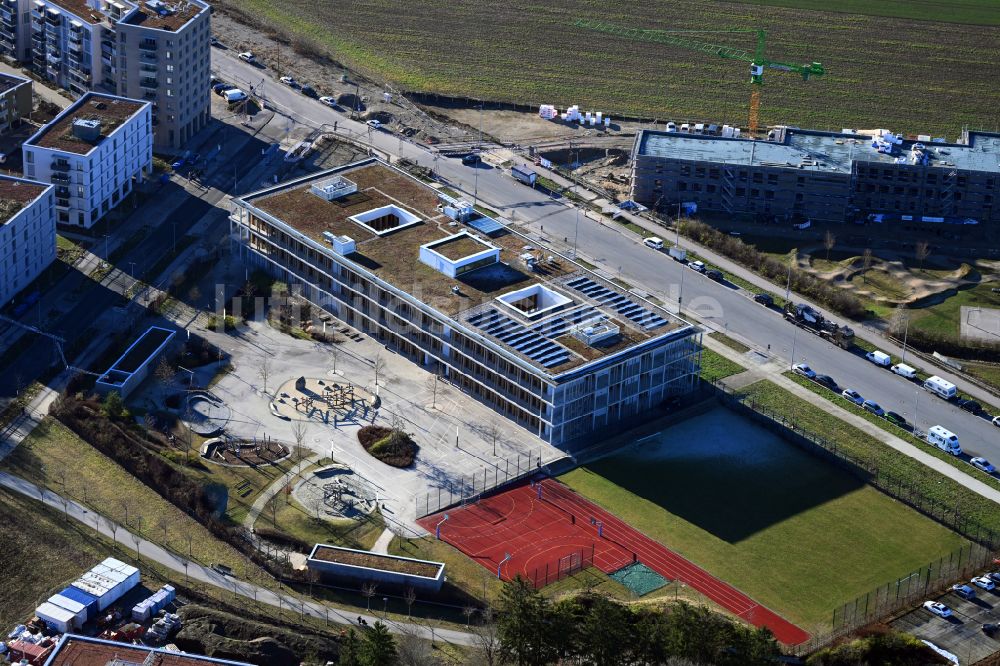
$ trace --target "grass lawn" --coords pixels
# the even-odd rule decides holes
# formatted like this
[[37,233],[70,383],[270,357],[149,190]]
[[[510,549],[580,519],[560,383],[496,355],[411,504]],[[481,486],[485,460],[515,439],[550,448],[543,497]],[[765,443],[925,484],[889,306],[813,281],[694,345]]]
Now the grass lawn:
[[880,584],[903,575],[960,546],[963,538],[840,470],[804,452],[723,407],[664,431],[660,444],[612,456],[564,475],[561,480],[643,531],[808,630],[816,631],[830,624],[833,608]]
[[995,388],[1000,389],[1000,365],[967,361],[963,363],[964,371],[971,375]]
[[875,16],[979,25],[1000,25],[1000,15],[994,0],[965,0],[959,3],[942,0],[915,2],[911,0],[881,0],[875,3],[868,0],[840,0],[836,3],[830,3],[823,0],[735,0],[744,4],[765,5],[810,10],[833,11],[850,14],[857,14]]
[[891,470],[894,475],[908,484],[919,488],[925,496],[945,506],[961,507],[964,516],[978,521],[986,528],[1000,532],[1000,506],[966,488],[955,481],[937,474],[920,462],[896,452],[881,441],[785,390],[769,381],[763,380],[739,390],[760,406],[797,423],[803,429],[825,439],[836,443],[840,450],[881,469]]
[[255,527],[275,528],[291,536],[311,544],[323,543],[351,548],[370,549],[384,529],[384,523],[380,514],[376,513],[370,515],[364,520],[318,520],[292,497],[286,497],[284,493],[278,493],[268,503],[257,519]]
[[171,548],[180,554],[188,554],[189,548],[194,559],[204,564],[221,563],[240,570],[244,558],[232,547],[216,538],[202,525],[127,472],[124,468],[89,445],[56,420],[49,416],[0,465],[4,470],[74,499],[125,526],[126,509],[123,500],[128,502],[128,526],[133,530],[139,529],[145,538]]
[[741,353],[744,353],[750,351],[750,347],[720,332],[714,332],[710,334],[712,338]]
[[703,348],[701,358],[701,378],[709,382],[713,382],[745,371],[745,367],[735,362],[708,348]]
[[995,293],[991,290],[997,283],[987,282],[968,288],[958,290],[940,303],[923,307],[912,307],[911,326],[932,333],[942,333],[950,335],[956,335],[960,334],[961,306],[993,308],[1000,308],[1000,293]]
[[72,520],[66,521],[59,512],[5,489],[0,489],[0,522],[3,526],[3,545],[0,549],[0,564],[4,572],[4,581],[0,588],[0,625],[5,632],[18,623],[30,617],[36,606],[109,555],[110,551],[92,537],[93,533]]

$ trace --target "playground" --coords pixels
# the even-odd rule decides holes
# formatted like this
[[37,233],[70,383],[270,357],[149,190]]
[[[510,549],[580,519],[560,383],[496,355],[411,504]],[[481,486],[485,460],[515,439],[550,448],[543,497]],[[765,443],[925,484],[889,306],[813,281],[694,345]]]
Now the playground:
[[781,642],[793,645],[808,639],[809,634],[606,511],[554,480],[547,479],[539,482],[529,482],[471,504],[420,519],[420,525],[508,581],[520,575],[539,587],[588,566],[593,566],[610,576],[625,570],[631,571],[635,564],[640,563],[665,579],[681,581],[754,626],[767,626]]
[[301,376],[296,379],[287,381],[279,388],[271,405],[272,414],[290,421],[302,420],[315,421],[336,427],[342,424],[369,422],[374,419],[379,402],[378,398],[348,382],[336,382],[329,379],[308,378]]
[[312,515],[332,520],[343,519],[357,520],[371,513],[377,508],[378,496],[376,490],[364,479],[356,474],[347,466],[335,464],[316,470],[300,481],[293,489],[293,497]]

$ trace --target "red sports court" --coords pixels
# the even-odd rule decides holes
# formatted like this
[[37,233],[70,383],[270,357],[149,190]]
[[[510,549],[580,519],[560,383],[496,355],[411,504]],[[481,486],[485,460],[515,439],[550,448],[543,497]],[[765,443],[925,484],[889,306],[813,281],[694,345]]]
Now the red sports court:
[[637,561],[668,579],[679,580],[751,624],[769,628],[780,642],[789,645],[799,644],[809,638],[809,634],[705,571],[554,480],[548,479],[534,484],[526,483],[468,505],[447,510],[448,520],[440,512],[417,521],[433,535],[439,524],[441,538],[495,573],[499,570],[504,581],[520,576],[537,581],[540,572],[580,556],[592,557],[593,565],[607,575]]

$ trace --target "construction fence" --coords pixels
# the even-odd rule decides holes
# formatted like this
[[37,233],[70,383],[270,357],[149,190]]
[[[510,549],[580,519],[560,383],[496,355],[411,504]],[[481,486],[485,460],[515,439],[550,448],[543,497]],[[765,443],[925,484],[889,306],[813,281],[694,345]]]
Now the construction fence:
[[594,561],[595,546],[592,544],[590,548],[582,548],[569,554],[562,556],[557,559],[526,573],[526,577],[532,584],[535,589],[539,589],[582,571],[592,566]]
[[482,468],[473,474],[460,476],[457,480],[449,480],[447,484],[415,497],[416,513],[417,519],[457,505],[463,505],[477,500],[486,493],[528,477],[542,468],[542,449],[527,453],[521,453],[509,458],[500,458],[491,466]]

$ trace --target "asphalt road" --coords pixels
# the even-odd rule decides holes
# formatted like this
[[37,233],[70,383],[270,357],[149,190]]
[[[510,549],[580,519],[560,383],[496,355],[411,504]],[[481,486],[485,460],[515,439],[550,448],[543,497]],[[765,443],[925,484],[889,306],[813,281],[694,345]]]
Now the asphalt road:
[[279,112],[297,121],[330,130],[336,121],[339,133],[364,139],[383,152],[398,155],[435,170],[443,180],[485,201],[515,222],[523,223],[564,247],[576,245],[581,255],[616,269],[622,279],[664,298],[675,306],[680,295],[686,312],[694,313],[700,320],[748,340],[789,362],[807,362],[815,371],[833,376],[842,387],[855,389],[887,410],[896,411],[923,430],[937,423],[956,433],[964,450],[972,455],[981,455],[1000,461],[1000,429],[983,419],[964,412],[906,380],[785,321],[778,312],[769,310],[753,302],[744,291],[716,283],[608,226],[600,225],[572,208],[514,180],[510,176],[488,166],[468,167],[458,159],[441,157],[386,132],[372,130],[270,78],[270,71],[241,62],[226,52],[213,49],[212,70],[224,80],[241,86],[250,80],[256,85],[265,80],[259,91]]

